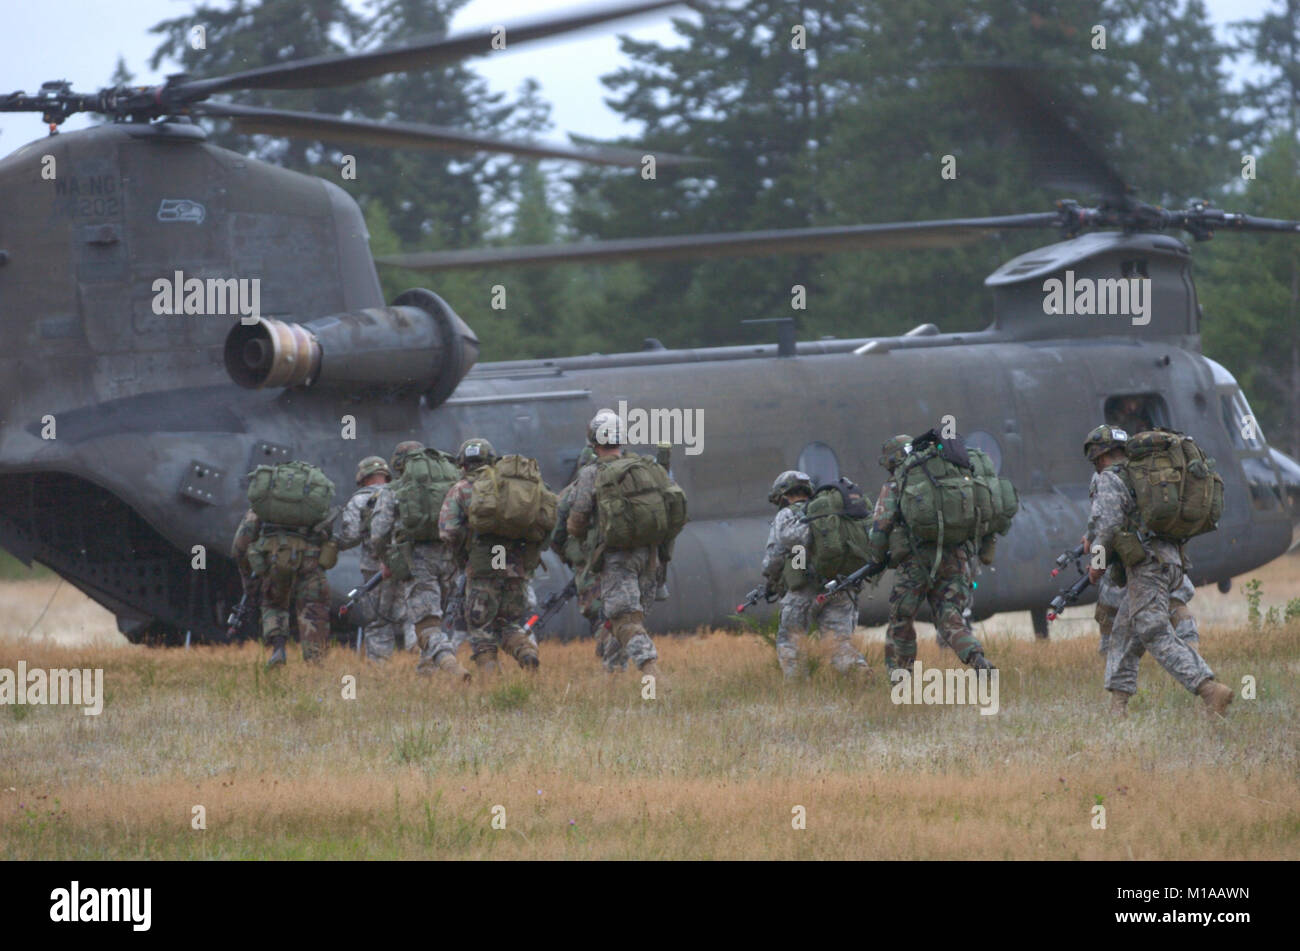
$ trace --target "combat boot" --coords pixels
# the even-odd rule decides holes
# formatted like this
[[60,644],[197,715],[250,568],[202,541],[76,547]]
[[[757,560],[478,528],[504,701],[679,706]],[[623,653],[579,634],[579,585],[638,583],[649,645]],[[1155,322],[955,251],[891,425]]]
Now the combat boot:
[[498,673],[500,669],[496,657],[496,650],[473,654],[473,660],[480,673],[484,675]]
[[1211,678],[1206,680],[1198,687],[1196,692],[1202,699],[1206,705],[1209,715],[1221,718],[1225,716],[1229,705],[1234,698],[1234,693],[1231,689]]
[[437,667],[444,672],[459,679],[467,684],[472,678],[470,671],[461,664],[453,651],[444,650],[436,658]]
[[504,637],[502,647],[515,658],[521,668],[530,671],[536,671],[539,667],[539,660],[537,648],[529,637],[521,631],[512,631]]
[[659,669],[655,660],[647,660],[639,667],[639,671],[644,675],[654,676],[658,680],[661,676]]
[[1110,712],[1114,718],[1126,718],[1127,714],[1127,706],[1130,696],[1129,694],[1119,691],[1111,691]]
[[268,670],[274,667],[285,665],[287,660],[285,647],[287,638],[281,635],[272,638],[270,643],[272,648],[272,653],[265,666]]
[[974,651],[969,657],[967,661],[968,665],[976,670],[997,670],[997,667],[987,660],[982,651]]
[[320,645],[313,642],[304,640],[302,643],[302,652],[304,661],[314,665],[320,665],[324,653]]

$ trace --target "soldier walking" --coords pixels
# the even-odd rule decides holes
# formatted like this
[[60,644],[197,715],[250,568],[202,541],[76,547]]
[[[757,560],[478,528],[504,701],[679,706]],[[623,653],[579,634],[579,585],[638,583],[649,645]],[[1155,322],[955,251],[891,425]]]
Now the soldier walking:
[[[438,669],[467,682],[470,678],[470,672],[460,664],[442,625],[442,606],[454,578],[455,568],[452,556],[440,541],[408,538],[400,523],[414,520],[414,513],[402,512],[403,506],[418,506],[423,499],[421,495],[407,495],[400,483],[408,461],[427,452],[425,447],[417,441],[403,441],[395,449],[389,465],[399,481],[384,486],[375,502],[370,527],[370,542],[386,573],[393,576],[405,617],[414,627],[420,652],[417,664],[417,673],[429,675]],[[435,502],[427,502],[432,511],[423,513],[433,532],[436,528],[437,508]],[[430,491],[427,486],[410,486],[424,494]]]
[[818,577],[812,567],[812,533],[805,519],[808,504],[814,495],[811,478],[801,471],[789,470],[780,474],[773,484],[768,501],[779,508],[770,529],[763,564],[763,574],[767,582],[766,595],[781,594],[781,610],[776,646],[778,661],[787,681],[807,674],[807,666],[803,642],[813,619],[836,640],[831,662],[838,673],[870,674],[870,665],[850,641],[857,622],[857,607],[847,587],[837,590],[820,607],[816,602],[822,583],[828,580]]
[[480,470],[497,462],[495,450],[487,439],[471,438],[462,443],[456,459],[463,476],[446,494],[439,516],[439,533],[444,545],[466,577],[464,612],[474,663],[483,672],[499,671],[498,652],[502,650],[514,657],[522,668],[536,670],[540,664],[536,645],[523,630],[520,621],[528,607],[526,585],[532,569],[528,563],[540,556],[541,542],[530,548],[528,543],[498,535],[476,533],[471,526],[471,509],[474,498],[474,481]]
[[[338,544],[341,551],[361,545],[360,566],[364,582],[384,569],[369,535],[375,506],[384,485],[391,482],[392,474],[388,462],[378,456],[369,456],[359,462],[356,474],[356,490],[344,508],[340,521]],[[378,662],[388,660],[394,652],[398,634],[405,622],[404,602],[398,582],[388,576],[366,595],[366,610],[369,620],[364,629],[364,641],[367,658]]]
[[[1109,571],[1124,574],[1123,593],[1108,647],[1104,687],[1111,693],[1111,709],[1114,716],[1126,716],[1128,699],[1135,693],[1141,656],[1148,651],[1163,668],[1187,689],[1202,698],[1210,713],[1222,716],[1233,699],[1233,690],[1215,680],[1213,671],[1190,643],[1176,635],[1170,616],[1171,594],[1180,587],[1188,568],[1181,540],[1158,536],[1147,531],[1130,481],[1125,450],[1114,443],[1127,442],[1127,434],[1109,427],[1099,427],[1090,433],[1083,450],[1099,467],[1084,547],[1103,546]],[[1088,571],[1093,584],[1100,582],[1104,569],[1094,567]]]
[[[944,546],[937,552],[935,543],[920,543],[910,538],[900,509],[902,488],[894,474],[911,451],[912,438],[902,433],[883,443],[879,462],[891,476],[882,487],[874,509],[870,540],[870,561],[895,568],[894,584],[890,594],[890,615],[886,635],[885,662],[889,671],[900,668],[910,671],[916,656],[915,618],[923,603],[928,603],[937,629],[962,662],[976,669],[996,669],[984,656],[983,648],[971,629],[966,615],[973,602],[972,542]],[[978,557],[986,564],[992,564],[996,539],[991,533],[981,540]]]

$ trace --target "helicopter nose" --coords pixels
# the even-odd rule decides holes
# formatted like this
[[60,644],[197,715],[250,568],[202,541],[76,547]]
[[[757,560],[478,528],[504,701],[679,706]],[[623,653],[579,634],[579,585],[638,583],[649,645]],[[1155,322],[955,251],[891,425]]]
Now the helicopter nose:
[[1293,548],[1300,543],[1300,462],[1270,446],[1270,456],[1279,471],[1284,500],[1293,526]]

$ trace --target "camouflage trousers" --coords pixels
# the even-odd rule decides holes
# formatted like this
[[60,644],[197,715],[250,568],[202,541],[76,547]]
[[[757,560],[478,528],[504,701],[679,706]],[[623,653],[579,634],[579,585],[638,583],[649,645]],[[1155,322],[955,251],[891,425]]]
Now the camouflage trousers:
[[291,577],[278,579],[273,575],[262,580],[260,617],[263,637],[268,641],[276,637],[288,637],[290,633],[290,606],[296,604],[299,633],[305,656],[313,650],[322,651],[327,647],[329,631],[329,590],[325,572],[312,555],[303,558],[300,566]]
[[447,589],[442,624],[443,630],[449,638],[454,651],[458,649],[470,639],[465,618],[465,605],[466,577],[463,570],[457,570],[451,586]]
[[890,595],[890,615],[886,633],[885,659],[888,669],[899,667],[910,669],[916,657],[916,634],[914,621],[923,604],[928,603],[937,632],[963,663],[968,663],[972,654],[984,650],[971,630],[966,614],[973,604],[972,582],[966,553],[956,548],[945,550],[934,579],[929,578],[932,562],[929,558],[909,557],[896,568],[894,582]]
[[527,580],[523,578],[492,576],[479,577],[469,576],[466,585],[465,616],[473,656],[490,655],[494,658],[499,650],[504,650],[523,665],[525,658],[537,658],[536,642],[525,633],[520,622],[528,607]]
[[1128,569],[1128,582],[1112,633],[1106,660],[1105,689],[1131,695],[1136,692],[1139,666],[1143,654],[1149,651],[1154,659],[1188,690],[1194,692],[1201,683],[1213,677],[1213,673],[1194,647],[1176,634],[1171,619],[1171,595],[1184,580],[1184,572],[1176,547],[1159,544],[1143,563]]
[[[364,629],[364,643],[367,658],[376,661],[385,661],[394,653],[398,632],[404,628],[406,616],[399,583],[390,578],[381,582],[367,594],[366,613],[371,619]],[[374,575],[374,571],[363,571],[363,577],[367,580]]]
[[658,558],[651,547],[606,552],[597,580],[602,618],[609,622],[612,635],[620,647],[619,652],[607,647],[603,661],[607,670],[621,669],[628,661],[638,668],[658,658],[657,650],[643,624],[644,619],[653,603],[658,585]]
[[412,546],[409,562],[411,577],[401,583],[401,599],[407,624],[413,627],[420,651],[417,668],[422,671],[436,669],[436,658],[445,651],[454,651],[450,638],[442,628],[443,602],[450,590],[455,577],[455,565],[440,544],[417,543]]
[[[1114,622],[1126,589],[1117,585],[1104,575],[1099,586],[1099,595],[1094,617],[1099,626],[1100,634],[1099,653],[1107,655]],[[1170,594],[1170,619],[1178,636],[1186,642],[1195,646],[1199,644],[1199,634],[1197,622],[1187,606],[1196,590],[1184,572],[1182,583]]]
[[851,636],[856,626],[857,610],[848,590],[839,590],[822,605],[816,603],[817,589],[811,589],[788,592],[782,599],[779,626],[776,641],[776,653],[784,676],[789,679],[807,675],[804,639],[814,620],[819,629],[831,635],[835,642],[831,660],[833,668],[840,673],[867,668],[867,662],[852,644]]

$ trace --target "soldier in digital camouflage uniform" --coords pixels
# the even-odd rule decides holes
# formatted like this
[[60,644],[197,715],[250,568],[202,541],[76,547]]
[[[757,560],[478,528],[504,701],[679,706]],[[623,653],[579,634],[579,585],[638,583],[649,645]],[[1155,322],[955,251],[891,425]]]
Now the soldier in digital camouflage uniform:
[[619,417],[610,410],[600,410],[588,426],[588,442],[596,456],[596,461],[583,467],[574,483],[566,525],[570,538],[585,540],[584,547],[602,560],[596,579],[602,615],[620,649],[616,651],[607,643],[601,651],[606,670],[620,669],[625,658],[644,674],[658,676],[657,651],[644,625],[644,618],[654,601],[658,584],[659,551],[653,546],[623,550],[603,551],[604,541],[599,532],[596,492],[597,473],[600,464],[621,457],[624,438]]
[[[1122,601],[1124,589],[1111,580],[1109,574],[1103,574],[1098,585],[1098,600],[1094,615],[1100,629],[1099,654],[1107,655],[1114,621]],[[1194,646],[1200,642],[1197,621],[1187,606],[1196,590],[1185,573],[1180,585],[1170,596],[1171,620],[1178,636]],[[1104,426],[1094,430],[1089,439],[1089,459],[1094,463],[1095,471],[1091,479],[1089,493],[1090,499],[1095,498],[1100,473],[1105,467],[1100,458],[1108,448],[1122,448],[1130,434],[1119,426]],[[1087,551],[1086,535],[1082,540]]]
[[[913,545],[902,538],[906,527],[900,511],[901,487],[893,474],[911,450],[911,437],[899,434],[883,443],[880,463],[891,475],[882,488],[873,512],[869,546],[871,562],[886,565],[890,556],[899,557],[891,548],[902,545],[904,552],[895,570],[894,584],[890,596],[890,615],[886,635],[886,665],[890,671],[899,668],[910,670],[916,657],[916,635],[914,621],[923,603],[928,603],[937,629],[962,662],[976,669],[996,669],[984,656],[983,648],[969,626],[968,613],[973,604],[973,569],[971,563],[976,547],[972,542],[944,547],[937,570],[931,576],[935,553],[934,543]],[[982,540],[978,555],[985,564],[992,563],[995,547],[995,537],[991,535]]]
[[[376,554],[387,573],[389,550],[400,545],[408,563],[410,578],[398,582],[403,610],[408,621],[414,625],[420,652],[416,670],[423,675],[439,670],[466,681],[470,680],[470,673],[459,662],[447,634],[442,629],[442,607],[444,596],[454,579],[455,567],[452,555],[439,541],[404,541],[396,537],[398,510],[395,488],[391,484],[381,491],[375,503],[370,528],[370,540]],[[395,475],[401,477],[407,456],[424,451],[425,447],[417,441],[404,441],[395,448],[390,464]]]
[[[374,507],[383,486],[391,481],[391,471],[387,462],[379,456],[369,456],[360,461],[356,474],[357,489],[343,509],[337,541],[340,551],[361,545],[360,568],[365,582],[383,567],[371,542],[369,530]],[[367,657],[376,661],[388,660],[394,652],[397,634],[405,622],[405,612],[399,584],[388,577],[366,595],[366,613],[370,619],[364,629],[364,641]]]
[[599,593],[598,573],[587,570],[589,554],[581,540],[568,534],[567,523],[578,474],[582,468],[597,461],[595,451],[589,446],[585,446],[579,456],[573,480],[561,491],[557,507],[557,524],[551,547],[574,573],[577,602],[581,613],[587,621],[595,643],[596,656],[610,669],[627,670],[627,655],[601,616],[601,604]]
[[790,469],[776,477],[768,500],[779,509],[772,523],[766,545],[762,573],[767,582],[767,595],[781,593],[781,611],[776,643],[778,661],[786,680],[806,676],[807,668],[803,641],[814,619],[822,631],[830,633],[836,642],[830,663],[838,673],[871,673],[868,663],[852,644],[851,636],[856,626],[857,608],[849,590],[845,588],[836,591],[821,605],[817,604],[820,587],[817,579],[809,567],[811,530],[803,518],[813,493],[811,478],[803,472]]
[[474,662],[479,669],[489,673],[499,670],[497,656],[500,649],[511,655],[523,669],[535,670],[540,666],[537,644],[525,633],[520,622],[528,608],[527,583],[531,572],[525,567],[522,543],[505,545],[505,568],[475,568],[474,561],[489,562],[491,557],[475,549],[491,543],[476,537],[470,526],[469,517],[473,480],[479,469],[494,462],[497,457],[491,443],[481,438],[470,438],[462,444],[456,458],[464,476],[448,491],[439,516],[439,532],[444,544],[466,576],[465,615]]
[[263,638],[273,649],[267,668],[286,664],[286,645],[290,630],[290,608],[295,604],[304,661],[318,663],[327,648],[329,631],[329,590],[324,569],[320,565],[321,548],[328,539],[328,533],[278,526],[265,529],[255,512],[249,508],[237,528],[231,550],[246,590],[253,584],[259,585],[261,601],[260,619]]
[[[1098,475],[1085,542],[1088,551],[1096,544],[1104,547],[1109,570],[1117,573],[1123,567],[1127,582],[1111,635],[1106,662],[1105,687],[1111,694],[1112,713],[1125,716],[1128,700],[1136,690],[1141,656],[1148,651],[1184,687],[1201,697],[1212,714],[1223,715],[1233,698],[1233,690],[1215,680],[1213,672],[1195,648],[1176,634],[1170,616],[1170,597],[1183,581],[1188,567],[1181,543],[1142,532],[1136,500],[1125,479],[1125,452],[1116,446],[1112,428],[1099,427],[1091,432],[1083,449],[1091,459],[1093,441],[1113,445],[1099,456],[1103,469]],[[1126,550],[1141,561],[1124,566],[1118,552]],[[1099,583],[1103,569],[1090,567],[1090,581]]]

